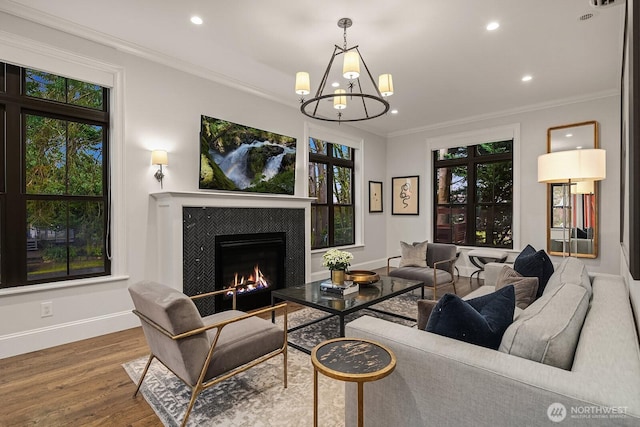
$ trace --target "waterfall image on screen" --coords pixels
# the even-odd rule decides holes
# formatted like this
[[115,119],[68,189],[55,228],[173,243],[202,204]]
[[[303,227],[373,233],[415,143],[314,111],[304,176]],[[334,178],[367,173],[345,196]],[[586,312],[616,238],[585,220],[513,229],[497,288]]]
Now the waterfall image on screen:
[[296,139],[270,132],[202,115],[200,137],[200,168],[199,189],[207,189],[269,193],[293,195],[295,183]]

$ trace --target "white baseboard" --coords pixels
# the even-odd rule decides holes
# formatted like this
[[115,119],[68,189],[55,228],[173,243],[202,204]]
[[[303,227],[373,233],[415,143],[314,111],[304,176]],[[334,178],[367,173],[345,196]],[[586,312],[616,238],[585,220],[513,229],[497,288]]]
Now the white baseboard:
[[140,325],[138,318],[130,310],[107,315],[70,322],[8,335],[0,336],[0,359],[14,356],[102,335],[132,328]]

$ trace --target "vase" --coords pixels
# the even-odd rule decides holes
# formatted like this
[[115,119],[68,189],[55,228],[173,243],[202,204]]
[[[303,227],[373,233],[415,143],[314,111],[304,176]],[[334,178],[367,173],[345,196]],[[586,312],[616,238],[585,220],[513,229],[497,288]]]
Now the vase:
[[331,278],[332,284],[337,285],[344,285],[345,275],[345,270],[331,270]]

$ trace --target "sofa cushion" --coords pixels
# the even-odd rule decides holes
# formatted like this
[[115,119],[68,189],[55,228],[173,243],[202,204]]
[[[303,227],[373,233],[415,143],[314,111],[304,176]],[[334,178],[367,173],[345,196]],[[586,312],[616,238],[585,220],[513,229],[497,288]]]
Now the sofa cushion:
[[554,271],[553,265],[549,257],[544,250],[536,251],[531,245],[527,245],[518,256],[514,262],[514,270],[523,276],[528,277],[538,277],[538,288],[536,298],[541,296],[548,281]]
[[592,291],[591,281],[585,265],[582,261],[574,257],[565,257],[562,262],[558,266],[550,278],[544,291],[546,293],[566,283],[570,283],[577,284],[585,288],[591,297]]
[[430,316],[438,302],[433,300],[419,299],[417,302],[418,313],[417,320],[417,328],[421,330],[425,330]]
[[510,267],[506,265],[504,265],[498,276],[495,288],[497,290],[509,285],[513,285],[515,289],[516,307],[524,309],[532,303],[536,298],[538,286],[538,277],[524,277]]
[[567,283],[548,292],[530,305],[518,317],[506,330],[499,347],[500,351],[556,367],[569,370],[572,364],[581,329],[586,315],[589,303],[589,297],[585,288],[581,286]]
[[400,242],[401,248],[401,259],[398,267],[416,266],[414,267],[427,267],[426,257],[427,249],[428,242],[414,242],[412,245],[402,241]]
[[[394,269],[389,272],[389,276],[393,277],[397,277],[409,280],[415,280],[422,281],[426,287],[434,287],[434,269],[429,267],[400,267]],[[453,279],[452,275],[446,271],[438,270],[436,279],[437,281],[436,285],[447,284],[451,283]]]
[[478,345],[494,349],[498,348],[505,330],[513,320],[515,304],[515,292],[513,286],[507,286],[495,292],[476,298],[465,301],[456,295],[452,294],[445,294],[439,301],[434,308],[427,323],[426,330],[440,335]]

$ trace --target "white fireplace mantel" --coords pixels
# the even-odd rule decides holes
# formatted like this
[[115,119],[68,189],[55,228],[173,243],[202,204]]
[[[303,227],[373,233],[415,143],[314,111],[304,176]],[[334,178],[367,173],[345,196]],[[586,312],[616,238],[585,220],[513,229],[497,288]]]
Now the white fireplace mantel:
[[[182,291],[183,287],[183,207],[227,207],[250,208],[274,208],[305,209],[305,230],[311,230],[311,204],[312,198],[280,195],[249,193],[197,191],[163,191],[149,194],[155,201],[157,252],[157,264],[156,275],[153,279]],[[305,282],[310,281],[311,244],[309,232],[305,236]]]

